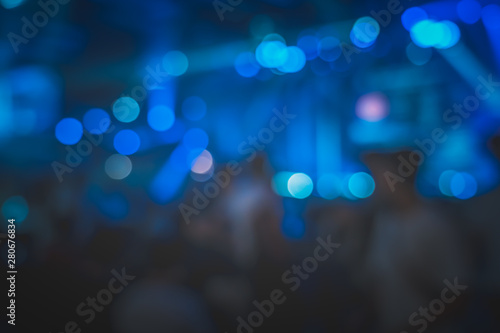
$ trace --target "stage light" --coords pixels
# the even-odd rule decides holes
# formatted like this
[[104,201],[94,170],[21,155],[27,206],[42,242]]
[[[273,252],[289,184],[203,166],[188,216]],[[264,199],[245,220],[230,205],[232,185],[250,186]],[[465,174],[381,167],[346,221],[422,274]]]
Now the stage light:
[[194,160],[191,167],[191,171],[198,174],[204,174],[209,172],[213,166],[213,159],[211,154],[207,150],[203,150]]
[[175,121],[175,114],[171,109],[166,106],[162,105],[157,105],[148,111],[147,120],[150,127],[154,130],[160,132],[166,131],[172,127]]
[[484,25],[488,28],[492,30],[495,30],[500,29],[500,6],[495,4],[490,4],[492,5],[485,6],[482,10],[482,18]]
[[83,134],[83,127],[81,123],[77,119],[71,118],[65,118],[60,120],[56,126],[55,131],[56,138],[63,144],[70,145],[76,144],[81,138]]
[[366,16],[361,18],[356,21],[351,31],[350,36],[352,42],[357,46],[361,48],[366,48],[372,45],[376,40],[380,32],[380,27],[377,21],[371,17]]
[[287,47],[287,60],[283,65],[278,67],[278,70],[285,73],[294,73],[300,71],[304,67],[306,62],[306,58],[304,52],[299,48],[295,46],[290,46],[292,47]]
[[199,128],[194,128],[189,130],[184,134],[183,141],[182,141],[184,146],[189,150],[201,150],[205,149],[208,145],[209,141],[209,137],[205,131]]
[[371,93],[361,96],[358,100],[355,107],[355,112],[357,116],[361,119],[371,122],[376,122],[381,120],[388,116],[389,112],[389,102],[387,98],[384,94],[375,92],[376,93]]
[[339,178],[332,174],[325,174],[318,179],[317,186],[317,190],[319,195],[323,198],[331,200],[337,198],[341,193],[341,186]]
[[139,135],[135,131],[128,129],[119,131],[114,138],[114,146],[117,152],[123,155],[129,155],[133,154],[139,150],[141,141]]
[[339,39],[329,36],[321,39],[318,44],[318,51],[319,57],[325,61],[330,62],[334,61],[339,58],[342,52]]
[[95,134],[101,134],[107,131],[109,127],[111,122],[110,117],[107,112],[101,109],[97,108],[89,109],[85,114],[83,118],[83,125],[88,132]]
[[186,55],[180,51],[170,51],[164,56],[162,64],[165,71],[169,74],[174,76],[178,76],[182,75],[187,71],[189,64],[188,59]]
[[304,199],[311,195],[313,188],[313,183],[310,177],[303,173],[294,173],[288,180],[287,188],[292,197],[299,199]]
[[113,105],[113,114],[118,121],[125,123],[129,123],[137,119],[140,112],[140,108],[136,100],[130,97],[119,97]]
[[105,162],[105,171],[107,175],[111,178],[116,180],[120,180],[125,178],[131,173],[132,169],[132,163],[130,159],[126,156],[119,154],[112,154]]
[[257,48],[255,53],[257,61],[262,67],[269,68],[276,68],[285,64],[288,56],[288,53],[286,45],[280,41],[262,41]]
[[476,194],[477,190],[477,183],[473,176],[465,172],[459,172],[454,174],[451,180],[450,187],[451,193],[456,197],[463,200],[468,199],[472,197]]
[[11,219],[15,219],[16,223],[24,221],[27,216],[29,212],[29,208],[27,203],[25,199],[21,196],[12,196],[5,201],[2,206],[2,213],[5,220]]
[[260,67],[256,59],[254,54],[250,52],[244,52],[239,54],[234,63],[235,68],[239,75],[247,78],[254,77],[260,71]]
[[457,5],[457,13],[460,19],[464,22],[468,24],[473,24],[477,22],[481,18],[481,14],[482,6],[477,1],[473,0],[461,0]]
[[298,40],[297,45],[304,53],[307,60],[312,60],[318,57],[319,41],[320,40],[316,37],[311,35],[307,35],[302,37]]
[[349,178],[348,187],[350,192],[356,197],[361,199],[366,198],[373,194],[375,187],[375,183],[372,177],[368,174],[364,172],[359,172],[354,174]]
[[432,48],[422,48],[415,45],[414,43],[410,42],[407,47],[406,49],[406,53],[409,60],[414,64],[420,66],[425,64],[429,62],[429,61],[432,57],[432,52],[433,54]]
[[422,8],[418,7],[413,7],[408,9],[402,14],[401,19],[403,26],[407,31],[411,30],[413,26],[421,21],[428,19],[428,15]]

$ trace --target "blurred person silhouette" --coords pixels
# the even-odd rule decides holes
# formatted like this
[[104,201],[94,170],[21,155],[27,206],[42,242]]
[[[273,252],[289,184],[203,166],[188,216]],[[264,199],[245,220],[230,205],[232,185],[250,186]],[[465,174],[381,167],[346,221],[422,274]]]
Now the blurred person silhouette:
[[[446,279],[453,282],[456,277],[461,285],[467,284],[468,278],[465,274],[459,243],[459,238],[447,217],[437,211],[436,207],[425,201],[417,194],[414,185],[417,171],[415,166],[415,170],[392,188],[388,179],[389,173],[401,178],[404,162],[409,160],[411,152],[403,151],[394,153],[372,153],[364,157],[373,174],[376,186],[372,199],[373,211],[373,218],[366,259],[367,277],[372,281],[366,281],[373,287],[376,308],[378,332],[398,332],[402,330],[412,331],[425,328],[428,332],[459,332],[455,327],[443,321],[444,315],[425,323],[415,323],[421,317],[415,317],[413,323],[408,318],[421,307],[428,307],[431,300],[441,297],[441,292],[446,286],[443,281]],[[450,310],[452,306],[448,304],[446,310]]]
[[147,257],[143,258],[146,262],[146,269],[136,280],[132,281],[122,293],[116,296],[116,301],[111,304],[111,319],[113,327],[113,332],[126,333],[146,332],[151,333],[169,332],[190,333],[209,333],[214,332],[214,326],[205,303],[199,293],[187,286],[188,270],[187,245],[181,236],[168,240],[150,238]]
[[[466,220],[467,233],[470,237],[472,243],[474,255],[474,289],[478,291],[474,298],[474,304],[471,308],[472,319],[469,325],[475,329],[484,328],[484,333],[494,328],[500,332],[500,209],[500,187],[498,185],[486,193],[460,203],[459,210]],[[500,131],[488,141],[488,147],[498,161],[500,159]],[[497,178],[500,173],[500,165],[497,160],[496,166]]]

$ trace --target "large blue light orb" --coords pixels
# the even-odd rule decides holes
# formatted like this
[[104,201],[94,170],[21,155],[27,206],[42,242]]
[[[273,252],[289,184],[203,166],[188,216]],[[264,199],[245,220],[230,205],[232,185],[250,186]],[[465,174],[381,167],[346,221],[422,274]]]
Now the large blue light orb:
[[428,19],[428,15],[422,8],[418,7],[413,7],[408,9],[402,14],[401,19],[402,23],[404,27],[407,31],[410,31],[414,25],[421,21]]
[[269,68],[276,68],[282,66],[286,63],[288,57],[288,53],[286,45],[280,41],[262,41],[257,48],[255,53],[257,61],[262,67]]
[[107,112],[101,109],[97,108],[89,109],[85,114],[83,118],[83,124],[86,130],[91,133],[96,134],[101,134],[105,132],[109,129],[110,123],[110,117]]
[[477,1],[473,0],[461,0],[457,5],[457,13],[460,19],[465,23],[469,24],[473,24],[477,22],[481,18],[481,14],[482,6]]
[[188,59],[186,55],[180,51],[175,50],[169,52],[164,56],[162,64],[167,73],[174,76],[180,76],[184,74],[187,70],[189,65]]
[[175,115],[172,109],[171,109],[166,106],[162,105],[158,105],[150,109],[148,113],[147,120],[150,127],[154,130],[160,132],[165,131],[171,128],[175,121]]
[[114,138],[114,146],[117,152],[123,155],[129,155],[133,154],[139,150],[141,141],[139,135],[135,131],[128,129],[119,131]]
[[372,195],[375,189],[375,183],[372,177],[368,174],[364,172],[359,172],[354,174],[349,178],[348,185],[349,190],[354,197],[362,199],[366,198]]
[[117,99],[113,105],[113,114],[118,121],[125,123],[129,123],[137,119],[139,115],[140,111],[139,105],[136,100],[130,97],[121,97]]
[[294,198],[301,199],[308,198],[306,197],[310,196],[313,190],[313,183],[310,177],[303,173],[295,173],[289,178],[287,186],[289,192]]
[[247,78],[254,77],[260,71],[260,67],[256,59],[254,54],[250,52],[244,52],[239,54],[235,61],[234,65],[237,72],[240,76]]
[[83,134],[83,127],[81,123],[77,119],[73,118],[65,118],[60,120],[55,129],[55,133],[56,137],[62,144],[71,145],[76,144],[81,138]]
[[356,21],[351,31],[350,36],[352,42],[357,46],[361,48],[366,48],[372,45],[376,40],[380,32],[380,27],[377,21],[371,17],[366,16],[361,18]]

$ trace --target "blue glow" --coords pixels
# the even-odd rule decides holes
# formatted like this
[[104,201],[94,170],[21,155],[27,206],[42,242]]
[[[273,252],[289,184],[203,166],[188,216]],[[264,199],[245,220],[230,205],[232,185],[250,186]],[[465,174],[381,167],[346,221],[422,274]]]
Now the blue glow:
[[298,239],[302,238],[305,234],[305,230],[306,230],[304,221],[298,218],[290,216],[285,216],[281,224],[281,228],[284,235],[289,238],[294,239]]
[[290,172],[288,172],[282,171],[284,172],[279,172],[274,175],[271,184],[273,189],[275,193],[281,196],[287,197],[291,197],[292,196],[288,189],[288,182],[290,178],[294,173]]
[[194,121],[200,120],[206,115],[207,107],[205,101],[201,98],[196,96],[192,96],[185,99],[182,105],[182,112],[185,118],[189,120]]
[[410,31],[413,26],[419,22],[428,19],[428,15],[422,8],[418,7],[413,7],[408,9],[402,14],[401,19],[402,23],[404,27],[407,31]]
[[137,119],[140,112],[140,107],[136,100],[130,97],[121,97],[117,99],[113,105],[113,114],[118,121],[125,123],[129,123]]
[[257,15],[251,20],[250,25],[250,31],[252,35],[256,38],[261,38],[268,34],[272,33],[274,29],[274,23],[272,19],[268,16],[264,15]]
[[461,172],[454,174],[451,180],[450,189],[453,195],[458,198],[463,200],[468,199],[472,197],[476,194],[477,190],[477,183],[475,179],[469,174],[465,172]]
[[450,197],[454,196],[451,190],[451,181],[457,172],[453,170],[446,170],[440,175],[439,180],[439,188],[442,194],[443,194]]
[[455,45],[460,37],[460,32],[457,33],[458,28],[455,29],[456,25],[453,23],[448,21],[438,22],[431,20],[423,20],[413,26],[411,30],[411,37],[413,42],[418,46],[425,48],[435,46],[439,48],[447,48]]
[[9,198],[3,203],[2,208],[2,212],[4,219],[8,220],[9,219],[15,219],[17,223],[24,221],[27,216],[29,212],[29,208],[27,203],[25,199],[21,196],[14,196]]
[[179,119],[175,119],[173,126],[171,128],[164,132],[160,132],[160,137],[162,141],[168,144],[175,143],[181,140],[184,134],[185,130],[185,126],[183,122]]
[[132,163],[130,159],[126,156],[119,154],[114,154],[108,157],[105,163],[105,172],[111,179],[120,180],[128,177],[132,170]]
[[108,217],[114,220],[119,220],[123,219],[128,215],[129,211],[129,204],[126,198],[123,194],[119,193],[114,193],[105,197],[104,194],[97,202],[99,208],[102,213]]
[[114,146],[117,152],[123,155],[129,155],[133,154],[139,150],[141,142],[139,135],[134,131],[129,129],[119,131],[114,138]]
[[457,5],[457,13],[460,19],[465,23],[469,24],[473,24],[477,22],[481,17],[481,13],[482,7],[477,1],[473,0],[461,0]]
[[209,138],[206,132],[199,128],[194,128],[189,130],[184,134],[183,141],[184,146],[190,150],[201,150],[200,152],[205,149],[207,148],[209,142]]
[[348,186],[349,190],[355,197],[360,198],[366,198],[373,194],[375,187],[375,183],[372,177],[368,174],[364,172],[359,172],[352,175],[349,179]]
[[147,119],[149,126],[154,130],[160,132],[170,129],[173,125],[175,121],[175,115],[173,111],[169,108],[163,105],[158,105],[153,108],[148,112]]
[[264,41],[260,43],[256,50],[256,58],[258,62],[262,67],[269,68],[276,68],[280,66],[284,65],[287,60],[288,54],[286,45],[280,41]]
[[249,78],[257,75],[260,70],[260,67],[256,59],[254,54],[250,52],[244,52],[239,54],[234,63],[235,68],[239,75],[243,77]]
[[459,29],[457,25],[450,21],[442,21],[437,23],[440,27],[442,31],[442,39],[437,43],[433,46],[439,49],[446,49],[452,47],[457,44],[460,39],[461,34]]
[[172,153],[168,161],[163,166],[154,179],[150,186],[151,197],[158,203],[165,203],[172,199],[179,191],[181,186],[190,170],[189,166],[186,164],[188,151],[184,145],[179,145]]
[[500,29],[500,6],[495,4],[490,4],[492,5],[485,6],[482,11],[482,19],[484,24],[487,28],[495,30]]
[[334,61],[339,58],[342,53],[341,47],[340,46],[340,42],[337,38],[329,36],[330,37],[325,37],[321,39],[318,45],[318,49],[319,57],[325,61],[330,62]]
[[65,118],[60,120],[55,129],[55,133],[56,137],[62,144],[71,145],[76,144],[81,138],[83,134],[83,127],[81,123],[77,119],[71,118]]
[[374,41],[367,43],[359,41],[355,35],[353,30],[351,30],[350,34],[350,38],[352,43],[359,48],[367,48],[371,46],[375,43],[375,40],[372,40]]
[[286,62],[281,66],[277,68],[284,73],[294,73],[300,71],[304,67],[306,62],[306,58],[304,52],[299,48],[295,46],[286,48],[288,53]]
[[429,61],[432,57],[433,52],[432,48],[422,48],[417,46],[413,43],[409,43],[409,44],[406,49],[406,53],[409,60],[414,64],[420,66],[425,64],[429,62]]
[[353,195],[349,187],[349,182],[352,175],[353,174],[348,174],[344,176],[341,183],[341,196],[346,199],[354,201],[359,199],[359,198]]
[[189,64],[188,59],[185,54],[180,51],[170,51],[164,56],[163,61],[163,67],[167,72],[169,74],[174,76],[178,76],[182,75],[187,71]]
[[309,197],[313,190],[313,183],[310,177],[303,173],[294,173],[288,180],[287,188],[292,197],[299,199],[303,199]]
[[318,179],[317,186],[317,190],[320,196],[326,199],[334,199],[340,196],[341,192],[341,183],[339,178],[332,174],[325,174]]
[[312,60],[318,57],[319,41],[317,37],[309,35],[301,37],[298,41],[297,45],[304,53],[307,60]]
[[350,37],[352,42],[358,46],[363,48],[373,44],[376,40],[380,32],[380,27],[377,21],[371,17],[367,16],[361,18],[356,21],[351,31]]
[[101,109],[97,108],[89,109],[85,114],[83,118],[83,124],[86,130],[91,133],[96,134],[101,134],[105,132],[109,129],[110,123],[110,117],[107,112]]
[[9,9],[11,9],[17,7],[23,3],[25,1],[23,0],[0,0],[0,2],[4,8]]

